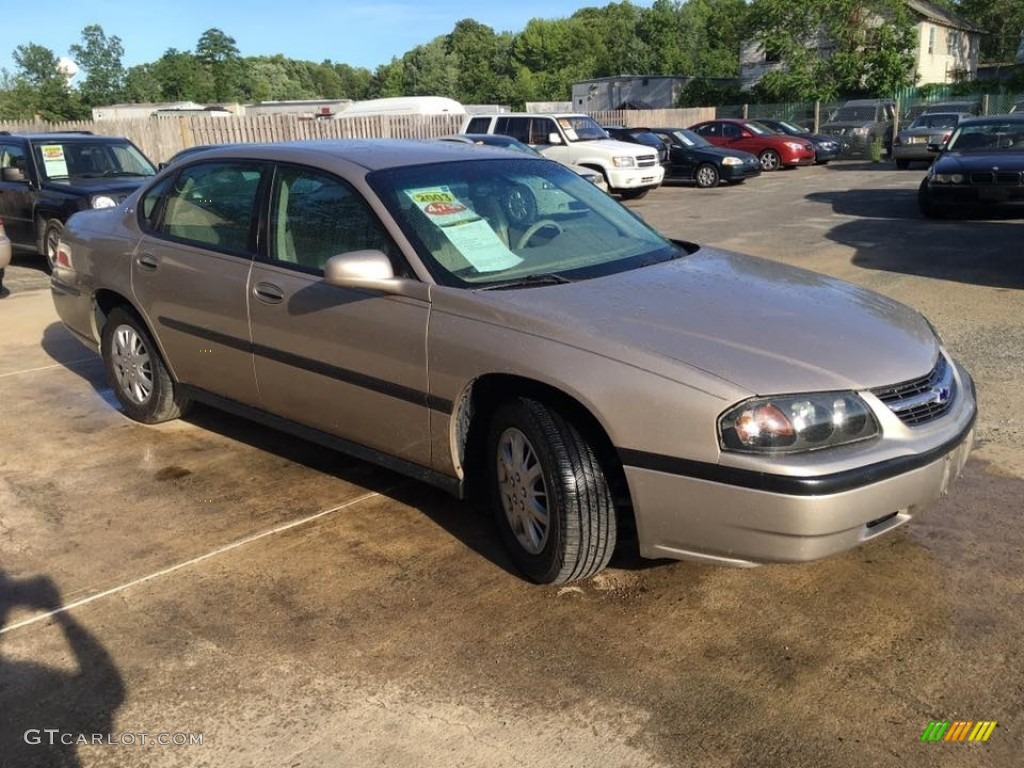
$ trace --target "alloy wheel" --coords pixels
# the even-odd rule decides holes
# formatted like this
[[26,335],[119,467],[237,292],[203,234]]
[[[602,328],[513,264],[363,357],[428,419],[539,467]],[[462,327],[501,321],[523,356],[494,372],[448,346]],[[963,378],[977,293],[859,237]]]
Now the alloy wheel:
[[112,350],[112,365],[116,382],[122,393],[134,403],[141,405],[147,402],[153,393],[154,383],[152,361],[144,341],[135,328],[128,325],[120,325],[114,330]]
[[523,432],[515,428],[508,428],[500,436],[497,446],[497,458],[498,489],[505,516],[520,546],[529,554],[536,555],[543,550],[548,540],[550,525],[549,497],[540,461],[534,448]]

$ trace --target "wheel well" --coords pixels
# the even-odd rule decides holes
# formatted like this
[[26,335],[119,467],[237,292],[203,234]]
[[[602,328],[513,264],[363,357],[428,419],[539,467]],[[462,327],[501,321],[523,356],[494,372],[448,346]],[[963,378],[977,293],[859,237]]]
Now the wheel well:
[[122,307],[139,317],[139,314],[128,299],[122,295],[114,291],[106,289],[101,289],[94,295],[94,319],[96,335],[99,339],[103,328],[110,313],[117,307]]
[[632,504],[623,468],[615,447],[601,424],[587,408],[573,397],[553,387],[533,380],[506,374],[489,374],[474,381],[456,407],[453,417],[456,422],[456,446],[459,461],[463,465],[467,496],[478,500],[485,497],[485,443],[491,416],[499,405],[515,397],[528,397],[556,409],[568,419],[594,447],[611,488],[621,518],[626,511],[631,518]]
[[607,184],[608,178],[606,171],[605,173],[605,168],[595,163],[579,163],[578,166],[582,168],[586,168],[596,172],[601,173]]

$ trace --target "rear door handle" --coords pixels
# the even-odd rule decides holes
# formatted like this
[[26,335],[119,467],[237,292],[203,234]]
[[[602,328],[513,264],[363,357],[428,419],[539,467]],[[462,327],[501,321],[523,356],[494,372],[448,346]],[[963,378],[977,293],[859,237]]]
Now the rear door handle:
[[253,292],[255,297],[262,302],[269,304],[276,304],[281,303],[284,299],[284,291],[276,285],[264,282],[260,282],[255,285]]
[[159,265],[157,258],[152,255],[147,253],[148,254],[141,254],[136,257],[136,262],[142,270],[153,272],[157,270]]

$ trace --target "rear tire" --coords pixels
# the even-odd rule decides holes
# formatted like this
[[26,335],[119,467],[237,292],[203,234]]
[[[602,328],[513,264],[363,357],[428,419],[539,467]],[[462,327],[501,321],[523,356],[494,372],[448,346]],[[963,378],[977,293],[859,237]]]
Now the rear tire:
[[577,428],[562,415],[539,401],[518,397],[498,407],[489,425],[487,443],[487,474],[490,499],[498,528],[513,560],[529,579],[541,584],[560,584],[593,576],[607,565],[615,546],[617,534],[616,510],[610,487],[594,448]]
[[136,421],[147,424],[154,424],[178,418],[188,410],[192,402],[179,393],[145,325],[134,312],[122,307],[111,310],[103,329],[101,340],[101,352],[111,386],[126,415]]

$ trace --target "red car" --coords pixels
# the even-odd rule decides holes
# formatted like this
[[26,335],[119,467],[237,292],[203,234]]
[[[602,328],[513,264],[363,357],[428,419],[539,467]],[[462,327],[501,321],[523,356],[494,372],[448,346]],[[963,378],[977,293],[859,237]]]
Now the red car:
[[757,155],[764,171],[772,171],[784,167],[793,167],[801,165],[812,165],[815,161],[815,150],[810,142],[800,138],[777,133],[755,122],[738,119],[716,119],[693,125],[691,129],[714,145],[742,150]]

